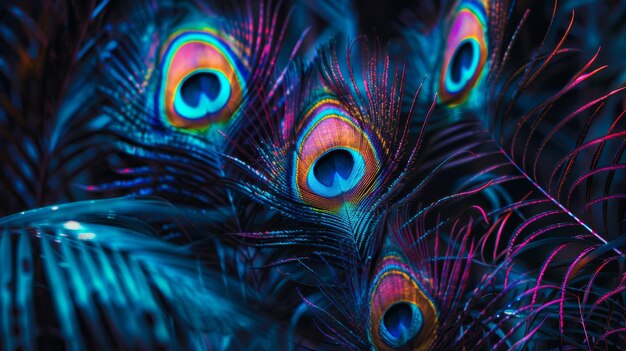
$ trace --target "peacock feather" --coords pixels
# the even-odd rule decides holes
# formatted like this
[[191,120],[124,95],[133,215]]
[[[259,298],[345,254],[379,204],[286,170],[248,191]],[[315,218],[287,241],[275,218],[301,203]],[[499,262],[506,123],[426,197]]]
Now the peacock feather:
[[620,350],[626,348],[625,192],[624,27],[625,2],[456,0],[380,3],[373,1],[214,1],[210,0],[56,1],[41,0],[0,3],[0,343],[2,349],[396,350]]

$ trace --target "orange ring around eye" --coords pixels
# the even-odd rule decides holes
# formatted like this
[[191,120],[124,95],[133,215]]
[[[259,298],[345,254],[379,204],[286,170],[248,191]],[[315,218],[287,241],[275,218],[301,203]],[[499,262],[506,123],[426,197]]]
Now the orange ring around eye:
[[[226,44],[213,33],[208,31],[184,31],[174,34],[166,44],[162,55],[163,67],[163,77],[159,97],[160,111],[168,123],[174,127],[202,131],[214,125],[222,125],[228,122],[241,103],[245,86],[245,82],[238,60]],[[199,91],[192,91],[196,96],[196,104],[180,101],[185,82],[189,81],[190,77],[200,74],[211,75],[217,79],[216,92]],[[213,93],[216,97],[207,96]]]
[[[391,351],[397,349],[426,350],[430,347],[436,336],[438,327],[438,312],[432,300],[425,294],[408,266],[400,257],[391,254],[384,257],[377,265],[378,272],[373,281],[370,296],[369,335],[371,341],[378,350]],[[406,306],[412,306],[415,314],[419,314],[419,321],[418,328],[404,338],[399,334],[390,333],[386,328],[386,314],[393,310],[397,305]],[[408,329],[411,325],[405,325]]]
[[[453,106],[465,102],[476,84],[483,75],[483,71],[487,61],[486,22],[486,9],[482,2],[468,0],[462,3],[455,17],[449,32],[439,81],[439,101]],[[469,66],[459,66],[458,60],[467,59],[469,54]]]
[[[327,211],[335,211],[347,203],[356,203],[365,195],[377,176],[379,165],[375,150],[369,138],[365,133],[349,116],[347,112],[335,101],[331,99],[323,99],[310,109],[305,119],[310,121],[308,125],[302,132],[297,145],[294,162],[295,168],[294,177],[296,192],[306,203]],[[323,171],[324,157],[338,157],[332,161],[341,163],[342,159],[348,162],[342,170],[340,165],[331,166],[324,175]]]

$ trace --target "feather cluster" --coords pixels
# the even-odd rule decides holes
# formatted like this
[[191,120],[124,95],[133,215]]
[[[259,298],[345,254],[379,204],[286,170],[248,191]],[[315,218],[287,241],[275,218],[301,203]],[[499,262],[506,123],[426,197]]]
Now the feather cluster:
[[626,350],[626,69],[625,63],[626,2],[467,0],[400,2],[382,5],[375,1],[273,1],[66,0],[8,1],[0,5],[0,349],[397,350]]

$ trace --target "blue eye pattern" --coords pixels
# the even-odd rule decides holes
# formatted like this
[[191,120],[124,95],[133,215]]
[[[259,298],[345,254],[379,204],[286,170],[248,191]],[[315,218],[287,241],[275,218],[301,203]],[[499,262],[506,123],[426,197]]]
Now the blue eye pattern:
[[298,196],[305,202],[322,209],[336,211],[347,203],[356,203],[366,195],[369,188],[375,186],[376,175],[380,172],[380,164],[375,147],[371,140],[372,136],[367,134],[363,129],[338,100],[328,97],[322,97],[305,114],[303,119],[308,124],[300,133],[294,157],[294,187]]
[[454,106],[464,103],[469,97],[475,86],[479,84],[484,74],[488,56],[488,43],[487,36],[488,20],[487,3],[481,0],[463,0],[459,4],[448,32],[441,68],[438,93],[440,102]]
[[162,76],[157,99],[158,111],[165,121],[175,127],[187,130],[204,131],[213,126],[223,127],[231,118],[242,102],[248,74],[240,59],[232,50],[227,41],[220,37],[218,32],[209,28],[202,29],[184,29],[173,34],[165,44],[161,59]]

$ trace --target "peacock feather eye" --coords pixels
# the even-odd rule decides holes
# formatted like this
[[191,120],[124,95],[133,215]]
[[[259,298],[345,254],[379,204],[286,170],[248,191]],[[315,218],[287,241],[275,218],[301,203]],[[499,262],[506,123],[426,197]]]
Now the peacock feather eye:
[[211,29],[188,29],[175,32],[165,44],[161,55],[162,75],[158,92],[157,103],[160,114],[166,123],[174,127],[194,131],[204,131],[213,126],[220,126],[226,124],[240,105],[244,94],[246,69],[226,41],[215,31]]
[[487,60],[488,54],[487,29],[487,8],[484,0],[462,0],[458,6],[448,33],[439,82],[439,98],[440,102],[452,105],[457,105],[466,101],[473,89],[480,82]]
[[299,134],[294,157],[294,179],[297,195],[308,204],[326,211],[336,211],[345,204],[355,204],[367,194],[368,190],[375,181],[380,165],[376,150],[373,145],[370,137],[356,121],[335,98],[325,97],[318,100],[306,113],[304,117],[305,126]]
[[416,350],[425,350],[429,348],[436,336],[438,325],[438,313],[434,303],[428,296],[418,281],[410,266],[399,256],[392,252],[388,252],[377,264],[374,278],[371,284],[370,294],[369,331],[370,340],[377,350],[395,350],[399,349]]

